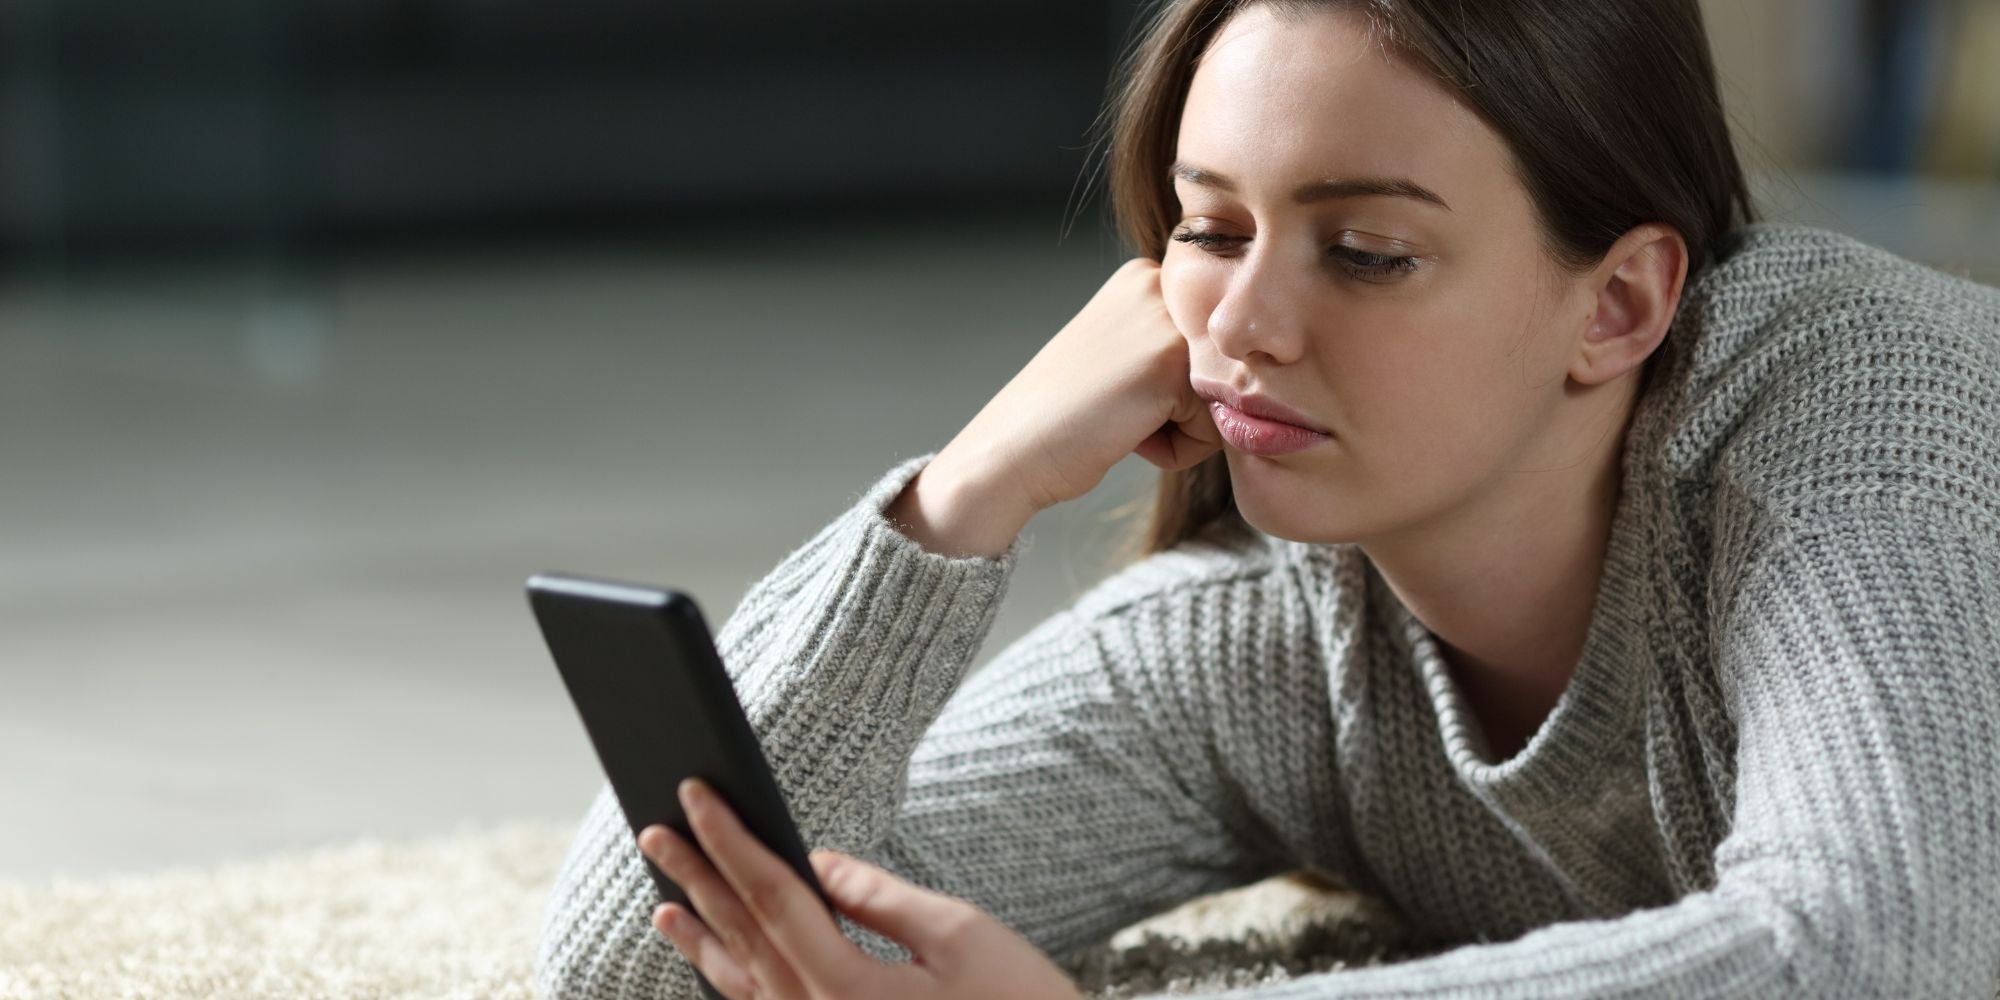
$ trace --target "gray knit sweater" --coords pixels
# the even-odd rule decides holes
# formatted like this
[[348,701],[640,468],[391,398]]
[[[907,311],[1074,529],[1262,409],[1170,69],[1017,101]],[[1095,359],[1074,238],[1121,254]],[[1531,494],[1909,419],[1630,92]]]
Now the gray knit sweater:
[[[2000,980],[2000,293],[1823,229],[1765,222],[1736,230],[1716,265],[1689,287],[1630,427],[1606,564],[1580,664],[1552,714],[1518,755],[1494,761],[1428,633],[1354,545],[1299,543],[1262,534],[1204,537],[1120,569],[970,674],[1027,536],[997,559],[936,555],[897,530],[883,511],[930,455],[899,462],[750,590],[716,637],[805,842],[858,855],[992,913],[1059,960],[1186,899],[1302,866],[1323,870],[1386,902],[1444,951],[1375,967],[1334,971],[1227,996],[1286,998],[1429,994],[1496,996],[1994,996]],[[536,964],[537,988],[550,997],[696,997],[690,966],[648,922],[656,891],[608,786],[588,809],[548,901]],[[842,928],[879,958],[908,953],[841,917]]]

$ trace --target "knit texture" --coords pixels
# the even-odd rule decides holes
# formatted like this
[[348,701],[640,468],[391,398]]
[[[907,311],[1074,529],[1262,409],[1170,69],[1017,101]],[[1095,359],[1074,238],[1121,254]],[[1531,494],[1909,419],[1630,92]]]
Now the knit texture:
[[[1716,264],[1688,287],[1628,430],[1609,547],[1582,658],[1553,712],[1520,753],[1495,761],[1427,629],[1398,599],[1356,545],[1299,543],[1258,533],[1212,533],[1118,570],[972,671],[1027,535],[996,559],[933,554],[899,531],[883,512],[931,455],[902,460],[748,591],[716,639],[805,842],[866,857],[915,882],[976,903],[1060,961],[1178,902],[1298,867],[1318,870],[1388,904],[1436,953],[1226,994],[1263,1000],[1432,993],[1499,997],[1644,996],[1994,997],[2000,975],[2000,292],[1820,228],[1761,222],[1732,232]],[[543,995],[588,998],[697,997],[691,968],[648,921],[657,899],[628,825],[607,785],[586,812],[546,906],[535,973]],[[842,917],[842,929],[879,958],[908,953]]]

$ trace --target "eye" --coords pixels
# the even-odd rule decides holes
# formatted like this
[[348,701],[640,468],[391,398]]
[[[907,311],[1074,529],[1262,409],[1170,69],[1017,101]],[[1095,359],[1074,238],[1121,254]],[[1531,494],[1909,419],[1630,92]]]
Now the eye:
[[1394,256],[1371,253],[1353,248],[1335,246],[1332,251],[1343,260],[1346,268],[1366,280],[1392,279],[1400,273],[1415,270],[1417,258],[1410,256]]
[[[1402,274],[1416,270],[1418,266],[1416,257],[1378,254],[1350,247],[1335,245],[1329,249],[1329,254],[1338,260],[1343,270],[1358,280],[1378,282],[1397,280]],[[1244,238],[1186,229],[1172,233],[1171,240],[1195,246],[1219,256],[1229,256],[1222,252],[1248,240]]]
[[1243,238],[1189,230],[1181,230],[1174,233],[1171,238],[1178,242],[1195,245],[1203,249],[1213,251]]

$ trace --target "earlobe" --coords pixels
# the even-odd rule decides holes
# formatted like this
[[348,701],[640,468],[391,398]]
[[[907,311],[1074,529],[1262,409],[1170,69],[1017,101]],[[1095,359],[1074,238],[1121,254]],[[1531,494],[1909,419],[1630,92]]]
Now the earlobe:
[[1602,384],[1640,367],[1659,346],[1672,322],[1686,271],[1686,243],[1674,228],[1653,222],[1634,227],[1614,243],[1588,281],[1596,290],[1592,310],[1585,322],[1580,350],[1569,374],[1577,382],[1588,385]]

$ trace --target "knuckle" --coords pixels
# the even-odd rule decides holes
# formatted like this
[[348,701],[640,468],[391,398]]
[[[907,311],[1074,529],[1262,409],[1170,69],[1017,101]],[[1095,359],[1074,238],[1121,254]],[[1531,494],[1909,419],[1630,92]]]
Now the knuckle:
[[738,927],[731,921],[713,921],[711,925],[713,931],[729,953],[736,956],[747,956],[746,942]]
[[754,915],[768,922],[782,915],[790,895],[783,884],[767,879],[760,879],[746,887],[745,894],[746,904]]
[[729,992],[741,1000],[761,1000],[770,995],[754,972],[745,967],[733,980],[734,989]]
[[685,848],[671,840],[664,840],[653,856],[654,860],[662,869],[670,874],[685,874],[687,870]]
[[955,944],[962,945],[976,934],[983,924],[982,914],[977,909],[957,901],[953,901],[958,904],[950,907],[949,912],[940,919],[940,931],[944,939]]
[[849,865],[836,874],[841,894],[850,900],[855,909],[868,909],[876,900],[881,890],[882,884],[872,871],[861,869],[853,865]]
[[730,954],[738,959],[741,964],[747,965],[753,954],[750,939],[743,926],[736,919],[717,919],[709,921],[711,929]]

